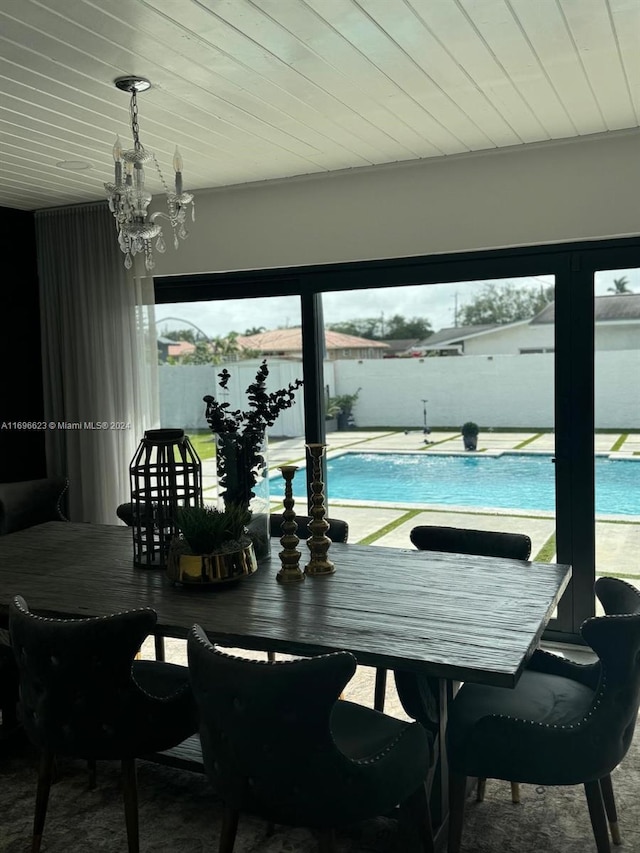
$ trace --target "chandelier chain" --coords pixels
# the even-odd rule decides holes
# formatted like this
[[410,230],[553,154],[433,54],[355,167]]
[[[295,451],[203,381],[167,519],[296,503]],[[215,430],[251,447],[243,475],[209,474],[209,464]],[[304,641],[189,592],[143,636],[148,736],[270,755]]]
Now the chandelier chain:
[[136,151],[144,150],[142,145],[140,142],[139,135],[138,111],[136,90],[134,89],[131,94],[130,111],[130,118],[132,134],[133,135],[134,147]]
[[170,196],[172,192],[169,188],[166,182],[163,174],[157,159],[155,153],[151,153],[156,169],[159,178],[167,196]]

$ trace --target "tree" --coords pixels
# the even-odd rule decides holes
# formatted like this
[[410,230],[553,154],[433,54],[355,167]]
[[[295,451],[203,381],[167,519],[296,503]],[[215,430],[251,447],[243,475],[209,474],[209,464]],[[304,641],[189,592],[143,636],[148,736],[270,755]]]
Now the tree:
[[160,331],[160,336],[175,341],[184,341],[195,344],[201,336],[196,334],[193,329],[182,329],[170,330],[165,327]]
[[525,288],[519,288],[512,284],[501,285],[487,284],[480,293],[467,304],[461,307],[457,319],[458,325],[504,324],[528,319],[536,315],[554,299],[554,286],[542,287],[536,291]]
[[615,294],[623,294],[632,293],[628,285],[628,280],[625,276],[613,280],[613,286],[608,288],[607,287],[607,291]]
[[374,318],[363,318],[329,324],[325,325],[327,329],[341,333],[373,340],[380,340],[381,319],[377,317]]
[[415,317],[408,319],[397,313],[386,322],[382,313],[380,317],[370,318],[358,318],[348,321],[327,324],[327,328],[333,331],[356,336],[371,340],[394,340],[411,338],[422,339],[428,337],[433,331],[430,322],[424,318]]
[[384,339],[388,340],[409,339],[425,339],[434,332],[429,321],[423,318],[415,317],[406,319],[400,315],[394,315],[388,322],[384,334]]
[[181,359],[181,363],[186,365],[203,364],[212,364],[217,365],[229,360],[229,356],[236,356],[239,352],[239,347],[237,343],[238,334],[232,331],[228,336],[215,338],[207,341],[201,340],[196,340],[195,345],[195,350],[191,353],[186,355]]
[[254,335],[263,333],[265,330],[264,326],[255,327],[255,326],[248,329],[244,332],[244,336],[248,337]]
[[220,360],[216,355],[209,342],[200,340],[195,341],[195,350],[183,356],[179,363],[186,365],[219,364]]

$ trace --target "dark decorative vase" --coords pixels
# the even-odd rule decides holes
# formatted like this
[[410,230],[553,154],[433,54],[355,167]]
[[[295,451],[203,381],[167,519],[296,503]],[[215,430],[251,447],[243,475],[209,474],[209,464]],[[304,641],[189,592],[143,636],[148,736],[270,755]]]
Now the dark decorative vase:
[[260,561],[270,556],[269,506],[269,478],[266,433],[246,431],[242,433],[228,433],[216,434],[216,466],[218,482],[218,501],[224,505],[234,504],[247,507],[251,513],[251,519],[248,526],[248,533],[253,543],[256,557]]

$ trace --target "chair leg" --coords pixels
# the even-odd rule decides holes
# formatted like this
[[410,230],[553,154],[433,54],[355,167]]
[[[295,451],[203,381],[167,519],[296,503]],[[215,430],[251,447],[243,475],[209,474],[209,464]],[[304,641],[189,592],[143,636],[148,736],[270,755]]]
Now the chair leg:
[[464,816],[465,802],[467,790],[467,777],[460,774],[450,773],[449,782],[449,825],[447,853],[459,853],[461,844]]
[[275,662],[276,660],[276,653],[271,651],[267,652],[267,660],[270,662]]
[[136,766],[135,759],[123,759],[121,763],[122,773],[122,784],[128,847],[128,853],[139,853],[138,801],[136,774]]
[[511,788],[512,804],[520,804],[520,787],[518,782],[511,782]]
[[611,853],[607,821],[600,782],[597,780],[583,784],[585,791],[594,836],[598,853]]
[[374,699],[374,709],[383,713],[384,709],[386,692],[387,678],[387,670],[383,668],[377,668],[375,676]]
[[618,818],[612,783],[610,773],[599,780],[606,813],[612,840],[615,846],[622,843],[618,822]]
[[164,636],[157,634],[154,635],[155,655],[157,661],[165,661],[165,651]]
[[404,844],[403,850],[414,850],[420,853],[435,853],[434,839],[426,785],[424,783],[400,805],[399,816]]
[[18,726],[17,705],[17,694],[14,699],[14,696],[5,697],[5,700],[0,709],[2,716],[2,730],[9,732],[14,730]]
[[233,853],[238,824],[239,816],[238,811],[233,809],[225,803],[223,807],[223,812],[219,848],[219,853]]
[[31,853],[39,853],[41,845],[48,803],[49,795],[53,777],[54,769],[54,755],[52,751],[43,748],[40,757],[36,797]]

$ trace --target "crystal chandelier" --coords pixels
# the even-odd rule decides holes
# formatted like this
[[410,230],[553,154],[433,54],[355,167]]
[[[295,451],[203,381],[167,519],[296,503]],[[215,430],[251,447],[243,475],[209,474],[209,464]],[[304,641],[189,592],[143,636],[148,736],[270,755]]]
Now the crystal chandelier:
[[[133,257],[139,253],[144,253],[145,268],[150,271],[154,268],[153,241],[158,252],[163,253],[166,249],[161,226],[155,221],[160,218],[168,221],[173,231],[173,243],[177,250],[180,239],[186,239],[188,233],[185,228],[186,210],[191,203],[191,219],[195,221],[195,206],[192,193],[182,191],[182,159],[177,147],[172,161],[175,174],[175,188],[171,191],[165,181],[155,155],[144,148],[139,138],[137,93],[146,91],[152,85],[147,79],[138,77],[121,77],[114,81],[117,88],[131,94],[130,119],[134,148],[124,151],[118,136],[113,148],[115,167],[114,183],[104,183],[110,209],[114,216],[120,249],[125,255],[124,266],[130,270],[133,264]],[[156,212],[149,216],[147,210],[153,196],[145,188],[144,164],[152,161],[166,193],[168,213]]]

